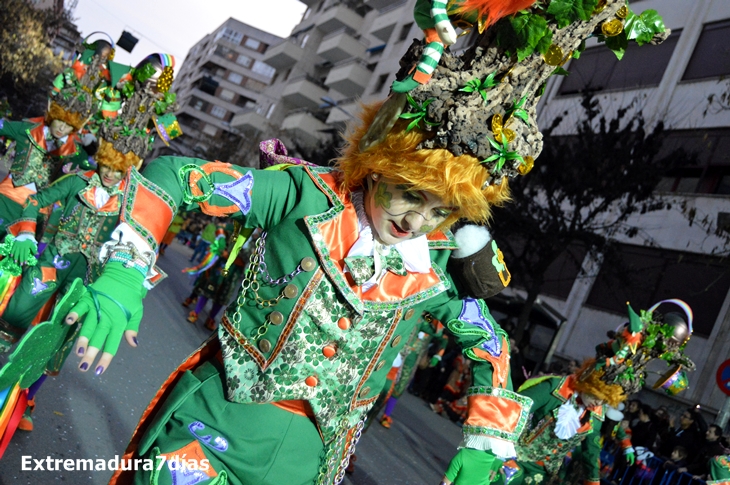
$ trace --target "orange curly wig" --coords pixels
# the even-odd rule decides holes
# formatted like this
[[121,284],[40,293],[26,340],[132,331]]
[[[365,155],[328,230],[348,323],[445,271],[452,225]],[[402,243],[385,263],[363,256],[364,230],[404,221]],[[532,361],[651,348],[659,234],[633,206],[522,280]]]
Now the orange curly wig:
[[79,131],[85,124],[87,120],[78,113],[67,111],[55,102],[51,102],[45,116],[45,121],[46,125],[50,125],[53,120],[59,120],[64,122],[73,127],[75,131]]
[[616,408],[620,403],[625,401],[628,397],[623,389],[620,385],[606,383],[602,378],[604,371],[595,369],[596,359],[588,359],[583,362],[581,368],[574,374],[578,377],[575,382],[575,389],[580,393],[584,393],[591,394],[605,402],[612,407]]
[[407,120],[399,120],[382,143],[364,152],[360,151],[358,145],[374,118],[382,103],[363,106],[362,123],[345,136],[346,143],[341,157],[337,159],[336,166],[343,174],[342,189],[348,191],[363,187],[367,176],[374,173],[378,173],[410,186],[415,190],[422,190],[438,196],[448,205],[458,208],[438,229],[446,228],[461,218],[478,223],[487,222],[491,215],[491,207],[500,205],[509,200],[509,189],[505,178],[501,184],[493,184],[483,188],[488,172],[475,157],[468,155],[455,156],[445,149],[417,149],[418,144],[430,137],[428,133],[415,129],[406,132]]
[[131,151],[125,154],[122,154],[113,147],[112,143],[108,142],[102,138],[98,139],[100,143],[98,150],[94,156],[94,158],[98,164],[106,166],[116,171],[126,172],[129,167],[134,166],[137,168],[141,167],[142,160]]

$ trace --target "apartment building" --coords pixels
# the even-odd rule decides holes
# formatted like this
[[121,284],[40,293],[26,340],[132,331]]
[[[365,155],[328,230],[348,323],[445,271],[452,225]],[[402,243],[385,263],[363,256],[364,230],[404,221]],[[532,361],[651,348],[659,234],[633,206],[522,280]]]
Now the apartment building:
[[[191,156],[205,154],[217,146],[237,146],[241,141],[241,133],[229,124],[235,114],[247,108],[255,106],[272,80],[276,71],[263,60],[270,47],[281,42],[281,38],[248,25],[230,17],[213,32],[207,35],[191,48],[176,75],[173,90],[177,93],[180,109],[176,114],[184,135],[174,140],[168,148],[157,150],[157,154],[176,153]],[[240,164],[244,160],[229,160]]]
[[399,67],[398,62],[414,38],[422,38],[422,33],[414,23],[412,14],[415,0],[390,1],[386,0],[305,0],[307,7],[300,23],[294,28],[290,36],[268,50],[262,59],[276,70],[276,75],[257,105],[235,116],[230,123],[242,131],[258,137],[278,136],[298,145],[312,147],[343,129],[347,121],[357,112],[359,100],[366,102],[384,99]]
[[[668,298],[681,298],[692,306],[695,314],[694,333],[686,349],[697,365],[697,370],[690,374],[690,389],[673,399],[673,406],[699,403],[710,413],[717,412],[727,400],[714,381],[718,365],[730,357],[730,268],[727,263],[730,204],[730,108],[728,101],[730,66],[730,3],[722,0],[643,0],[630,2],[636,13],[649,9],[657,10],[673,33],[659,46],[630,46],[620,63],[610,50],[590,40],[582,56],[566,66],[570,76],[553,76],[541,101],[538,120],[541,127],[548,126],[556,116],[567,115],[561,126],[562,134],[570,135],[580,113],[580,92],[587,88],[595,94],[608,120],[620,109],[631,104],[633,111],[641,110],[648,123],[663,122],[668,132],[660,157],[670,155],[680,148],[696,155],[698,163],[677,168],[664,179],[658,188],[662,197],[671,203],[671,209],[634,216],[627,224],[641,229],[638,237],[616,236],[624,263],[633,269],[631,280],[643,283],[629,292],[621,289],[628,286],[613,270],[586,255],[582,266],[572,266],[566,258],[555,264],[549,277],[557,283],[547,286],[541,298],[568,317],[555,349],[558,355],[579,359],[593,354],[594,346],[606,339],[606,333],[626,321],[626,300],[644,305]],[[646,389],[640,397],[656,404],[668,398],[659,392]],[[687,215],[695,215],[691,225]]]

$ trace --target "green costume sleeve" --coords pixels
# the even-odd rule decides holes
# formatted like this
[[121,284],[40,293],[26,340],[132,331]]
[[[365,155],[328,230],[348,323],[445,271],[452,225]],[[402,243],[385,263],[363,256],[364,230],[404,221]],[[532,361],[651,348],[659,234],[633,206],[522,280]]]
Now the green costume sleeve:
[[3,119],[0,119],[0,135],[16,141],[23,138],[27,137],[25,130],[33,125],[32,123],[11,121]]
[[267,171],[199,159],[178,157],[161,157],[149,164],[143,176],[164,190],[181,210],[199,210],[212,215],[226,215],[242,221],[245,227],[260,227],[265,229],[277,224],[292,208],[299,198],[298,186],[304,178],[308,178],[303,169],[296,168],[284,171]]
[[[483,301],[469,298],[462,300],[455,298],[445,304],[439,305],[433,313],[434,317],[445,322],[465,355],[472,361],[473,384],[467,391],[468,415],[462,428],[464,436],[460,451],[452,461],[447,477],[459,485],[486,483],[484,479],[490,475],[491,465],[472,466],[476,463],[490,459],[502,463],[498,458],[505,459],[515,456],[514,444],[526,426],[531,400],[514,392],[509,374],[509,344],[507,336],[494,319]],[[468,449],[470,454],[477,453],[478,460],[465,460],[464,449]],[[480,473],[472,474],[472,468],[481,468]],[[470,477],[481,477],[467,479],[466,474]]]
[[73,198],[86,184],[84,180],[74,175],[70,175],[63,178],[44,189],[29,197],[23,209],[20,219],[12,224],[13,230],[17,230],[17,234],[27,234],[35,236],[36,232],[36,223],[39,211],[43,208],[61,200],[65,207],[68,200]]

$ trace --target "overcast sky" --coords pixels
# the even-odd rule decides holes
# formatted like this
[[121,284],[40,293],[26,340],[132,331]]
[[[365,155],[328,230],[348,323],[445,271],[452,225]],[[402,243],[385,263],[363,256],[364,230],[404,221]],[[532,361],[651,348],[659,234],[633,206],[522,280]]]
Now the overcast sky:
[[296,0],[177,0],[173,2],[154,0],[126,0],[118,3],[106,0],[78,0],[73,16],[83,37],[96,31],[107,32],[116,43],[123,30],[127,30],[140,40],[131,54],[119,48],[114,61],[134,65],[150,53],[161,52],[173,54],[176,59],[176,71],[181,64],[190,48],[205,35],[212,32],[227,19],[231,17],[265,31],[283,37],[288,36],[294,26],[298,24],[306,8],[304,4]]

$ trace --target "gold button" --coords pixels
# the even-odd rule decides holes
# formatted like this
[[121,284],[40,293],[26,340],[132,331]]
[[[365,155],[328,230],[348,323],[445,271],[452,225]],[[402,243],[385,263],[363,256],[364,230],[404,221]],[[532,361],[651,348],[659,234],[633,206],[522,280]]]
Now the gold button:
[[265,339],[263,339],[258,341],[258,346],[261,351],[265,353],[268,353],[271,349],[271,342]]
[[338,321],[337,326],[342,330],[347,330],[351,327],[351,322],[349,318],[345,317],[341,317]]
[[385,362],[383,359],[376,364],[375,371],[378,371],[382,369],[385,364]]
[[292,299],[296,297],[298,295],[299,291],[298,287],[293,284],[289,284],[284,288],[283,293],[284,297],[288,299]]
[[405,317],[404,315],[405,320],[407,320],[411,319],[414,314],[414,310],[412,307],[405,312]]
[[325,357],[329,359],[335,356],[335,355],[337,351],[337,346],[334,344],[328,344],[323,347],[322,352]]
[[310,387],[315,387],[318,383],[318,378],[315,376],[310,376],[305,379],[305,384]]
[[370,392],[371,388],[367,386],[363,388],[362,389],[359,394],[360,399],[361,398],[365,398]]
[[268,315],[268,318],[270,322],[274,325],[279,325],[283,323],[284,318],[282,313],[278,311],[274,311]]
[[401,341],[402,337],[399,335],[393,339],[393,340],[391,344],[392,347],[396,347]]
[[309,272],[313,271],[316,267],[316,262],[314,258],[310,257],[306,257],[301,260],[300,265],[303,270]]

